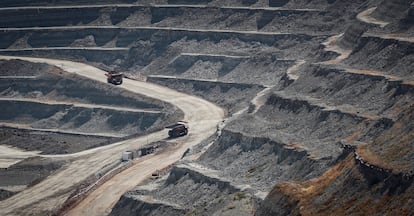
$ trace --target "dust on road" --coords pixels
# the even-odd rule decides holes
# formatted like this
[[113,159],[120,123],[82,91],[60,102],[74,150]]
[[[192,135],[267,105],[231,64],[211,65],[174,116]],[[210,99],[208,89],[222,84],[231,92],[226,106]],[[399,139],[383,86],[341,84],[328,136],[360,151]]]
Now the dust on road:
[[[149,142],[154,142],[166,138],[166,131],[160,131],[146,136],[124,141],[104,147],[77,153],[71,155],[73,162],[60,171],[41,182],[0,203],[1,215],[17,215],[39,213],[43,211],[53,211],[60,207],[65,201],[74,189],[75,185],[83,181],[89,176],[97,172],[104,167],[114,163],[119,160],[122,152],[126,150],[137,149]],[[190,132],[188,136],[176,151],[155,156],[152,158],[147,158],[146,162],[139,163],[130,170],[138,172],[141,178],[117,184],[119,189],[119,193],[105,193],[106,189],[101,189],[103,199],[112,204],[119,200],[120,192],[126,191],[143,180],[142,173],[150,173],[177,161],[186,149],[200,142],[215,133],[217,126],[224,118],[224,111],[215,105],[202,99],[188,95],[157,85],[139,81],[129,80],[125,80],[123,85],[118,87],[124,88],[130,91],[167,102],[176,106],[184,112],[185,116],[184,120],[189,122]],[[0,59],[19,59],[33,62],[46,63],[59,67],[68,72],[73,73],[95,80],[106,82],[105,71],[96,68],[85,64],[61,60],[39,58],[0,56]],[[104,213],[109,206],[90,212],[90,215],[101,215],[103,209]]]

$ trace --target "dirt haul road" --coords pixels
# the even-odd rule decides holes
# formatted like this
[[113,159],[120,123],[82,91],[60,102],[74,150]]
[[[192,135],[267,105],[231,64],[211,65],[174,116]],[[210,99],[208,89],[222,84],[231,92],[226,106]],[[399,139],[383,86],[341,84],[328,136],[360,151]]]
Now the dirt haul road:
[[[51,211],[55,210],[61,206],[73,191],[75,185],[85,180],[87,177],[96,173],[103,168],[111,165],[120,160],[121,152],[126,150],[135,149],[149,142],[153,142],[166,138],[166,131],[160,131],[146,136],[124,141],[100,148],[95,149],[73,154],[67,157],[71,162],[60,171],[41,182],[5,200],[0,202],[0,215],[40,215],[46,213],[43,211]],[[138,163],[130,169],[133,172],[141,172],[137,179],[132,179],[126,182],[121,182],[110,181],[118,187],[125,191],[133,187],[141,181],[149,174],[179,160],[186,149],[200,142],[213,134],[216,130],[218,124],[224,119],[224,111],[215,105],[199,98],[181,93],[164,87],[144,82],[136,81],[125,79],[123,84],[119,87],[173,104],[183,111],[185,115],[184,120],[189,122],[190,132],[188,136],[177,140],[180,144],[173,149],[156,155],[148,156],[145,161]],[[45,63],[57,66],[68,72],[74,73],[95,80],[106,82],[105,72],[89,65],[69,61],[39,58],[7,56],[0,56],[0,59],[19,59],[34,62]],[[101,194],[110,196],[105,198],[109,203],[115,203],[120,196],[119,191],[115,193]],[[101,211],[91,212],[91,215],[101,215]],[[98,207],[106,210],[109,207],[102,204]]]

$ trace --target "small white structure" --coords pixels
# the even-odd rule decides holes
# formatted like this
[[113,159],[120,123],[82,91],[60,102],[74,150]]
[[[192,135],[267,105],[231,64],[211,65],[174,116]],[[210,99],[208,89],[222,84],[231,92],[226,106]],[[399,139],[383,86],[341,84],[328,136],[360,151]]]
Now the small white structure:
[[133,159],[133,153],[130,151],[126,151],[122,153],[122,161],[127,161]]

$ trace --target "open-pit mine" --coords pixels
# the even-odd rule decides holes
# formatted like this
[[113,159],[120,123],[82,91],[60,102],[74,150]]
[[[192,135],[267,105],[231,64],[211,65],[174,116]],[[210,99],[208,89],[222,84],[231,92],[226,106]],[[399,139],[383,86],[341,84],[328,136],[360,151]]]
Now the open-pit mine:
[[414,0],[155,0],[1,0],[0,8],[0,216],[41,215],[95,216],[108,215],[178,215],[264,216],[271,215],[414,215]]

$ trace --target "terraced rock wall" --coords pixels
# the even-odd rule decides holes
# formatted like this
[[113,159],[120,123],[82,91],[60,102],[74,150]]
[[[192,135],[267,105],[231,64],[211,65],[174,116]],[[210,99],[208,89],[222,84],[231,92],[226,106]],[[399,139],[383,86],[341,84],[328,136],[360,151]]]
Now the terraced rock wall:
[[257,192],[266,192],[272,187],[275,182],[288,179],[306,179],[314,177],[324,171],[330,160],[313,160],[307,151],[293,145],[287,146],[283,144],[261,136],[254,137],[236,132],[225,130],[215,144],[204,153],[199,159],[199,163],[220,171],[222,176],[230,179],[240,185],[245,185]]
[[[43,64],[38,64],[15,60],[1,62],[2,66],[0,81],[0,92],[1,98],[0,103],[4,108],[0,116],[0,120],[2,124],[1,133],[1,144],[14,146],[33,151],[41,151],[45,154],[53,154],[72,153],[99,146],[105,145],[121,139],[126,136],[137,135],[161,129],[167,124],[171,124],[181,117],[182,113],[172,106],[150,98],[136,95],[108,84],[101,84],[73,75],[68,75],[59,69]],[[19,70],[12,70],[15,66],[19,66]],[[30,143],[25,142],[30,139]]]
[[405,16],[407,15],[407,9],[411,7],[410,6],[413,1],[411,0],[385,0],[381,2],[377,8],[372,14],[373,17],[378,18],[382,20],[389,21],[395,21],[396,19],[400,19]]
[[[122,207],[126,205],[134,205],[133,212],[137,214],[153,214],[158,215],[163,213],[166,209],[173,214],[197,214],[246,215],[250,215],[256,205],[256,199],[252,197],[247,193],[241,191],[229,182],[204,173],[204,170],[200,170],[184,164],[174,167],[171,171],[168,177],[156,181],[159,186],[151,190],[147,190],[138,188],[129,192],[121,198],[110,215],[116,215],[121,213],[130,214],[130,211],[125,211]],[[182,193],[173,195],[176,191],[180,191]],[[154,200],[148,204],[148,199]],[[209,172],[207,169],[205,172]]]
[[117,203],[109,215],[163,215],[167,214],[173,216],[179,216],[184,214],[188,211],[184,210],[175,208],[171,206],[155,203],[150,203],[136,199],[127,195],[123,195]]
[[225,108],[230,113],[234,113],[247,107],[250,101],[255,97],[257,93],[264,89],[261,85],[254,85],[234,83],[208,82],[210,81],[196,81],[188,79],[173,79],[169,78],[149,77],[148,81],[156,83],[176,89],[180,91],[197,95],[208,100],[216,103]]
[[[32,0],[21,0],[19,1],[7,0],[2,2],[0,5],[2,7],[16,7],[29,6],[50,5],[75,5],[90,4],[90,1],[86,0],[77,0],[73,1],[71,0],[44,0],[40,1]],[[132,3],[136,1],[134,0],[103,0],[105,1],[101,1],[101,3]]]
[[[0,21],[0,27],[10,27],[0,32],[2,53],[46,56],[57,55],[61,58],[75,59],[125,71],[129,77],[143,79],[203,97],[225,107],[231,116],[217,128],[217,134],[185,153],[181,162],[174,165],[171,171],[162,174],[160,179],[151,179],[124,195],[110,214],[186,215],[274,215],[375,214],[412,215],[412,165],[413,103],[412,54],[413,48],[412,1],[390,0],[379,1],[371,0],[344,1],[324,0],[223,0],[164,0],[152,1],[105,1],[104,3],[134,3],[130,5],[114,5],[81,7],[4,9],[0,11],[9,20]],[[41,78],[31,83],[41,89],[35,91],[19,79],[13,80],[13,85],[9,85],[11,77],[0,79],[2,96],[10,98],[14,96],[56,98],[107,105],[117,104],[130,108],[144,107],[163,112],[154,122],[172,116],[161,103],[130,96],[126,92],[110,93],[117,88],[93,87],[101,92],[80,98],[81,92],[92,90],[83,86],[77,92],[73,81],[59,81],[49,88],[46,81]],[[122,120],[111,125],[118,130],[117,123],[132,121],[113,112],[105,116],[116,115]],[[34,120],[20,115],[15,118],[24,123]],[[54,107],[42,105],[37,114]],[[94,4],[86,1],[76,1],[69,4]],[[27,5],[48,3],[27,1]],[[27,12],[30,21],[19,15]],[[68,2],[58,1],[55,5],[64,5]],[[64,90],[61,85],[70,86],[69,90]],[[11,2],[7,1],[1,4],[10,6]],[[28,74],[39,76],[36,71]],[[117,100],[119,93],[124,98]]]
[[414,47],[413,43],[392,39],[386,39],[370,37],[362,37],[358,45],[348,59],[346,59],[345,63],[359,69],[362,69],[376,71],[384,71],[384,74],[388,74],[394,76],[403,77],[409,80],[413,80],[412,73]]

